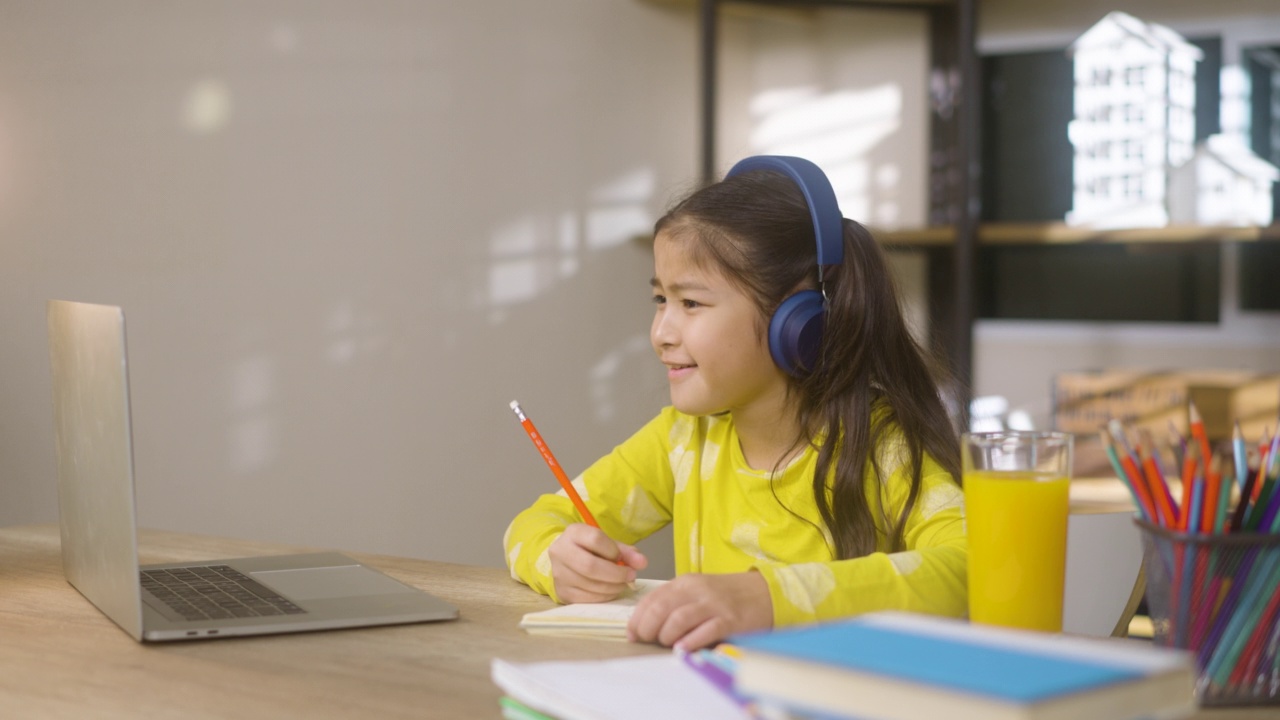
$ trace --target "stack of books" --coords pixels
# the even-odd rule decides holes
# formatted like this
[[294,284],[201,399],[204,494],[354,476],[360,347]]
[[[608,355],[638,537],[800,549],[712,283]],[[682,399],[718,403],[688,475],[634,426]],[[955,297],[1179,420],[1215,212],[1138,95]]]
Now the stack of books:
[[1131,640],[1086,638],[973,625],[960,621],[901,613],[878,613],[847,620],[734,638],[740,653],[735,679],[736,691],[756,701],[765,716],[843,718],[985,720],[1048,720],[1053,719],[1128,720],[1151,717],[1176,718],[1195,712],[1195,669],[1191,655]]
[[852,619],[734,637],[730,652],[716,654],[714,667],[695,656],[652,655],[610,660],[522,664],[493,660],[493,679],[507,694],[503,712],[510,718],[584,720],[659,718],[663,720],[748,720],[755,718],[916,720],[923,717],[956,720],[1124,720],[1183,717],[1195,711],[1195,669],[1191,654],[1130,640],[1087,638],[971,625],[966,622],[904,613],[876,613]]

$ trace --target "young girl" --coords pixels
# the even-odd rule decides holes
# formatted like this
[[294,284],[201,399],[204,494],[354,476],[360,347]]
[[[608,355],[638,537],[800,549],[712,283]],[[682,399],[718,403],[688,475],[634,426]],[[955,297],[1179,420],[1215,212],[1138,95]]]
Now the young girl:
[[[648,563],[632,544],[669,524],[673,525],[677,577],[641,600],[628,626],[628,639],[694,649],[742,632],[893,608],[957,616],[966,613],[967,550],[960,483],[958,441],[922,352],[907,331],[881,250],[863,226],[841,217],[824,175],[808,160],[765,156],[741,162],[725,180],[691,194],[656,223],[651,345],[667,369],[672,405],[573,482],[601,528],[585,525],[564,493],[543,496],[513,520],[503,541],[512,577],[560,602],[599,602],[616,598]],[[805,290],[799,338],[773,317]]]

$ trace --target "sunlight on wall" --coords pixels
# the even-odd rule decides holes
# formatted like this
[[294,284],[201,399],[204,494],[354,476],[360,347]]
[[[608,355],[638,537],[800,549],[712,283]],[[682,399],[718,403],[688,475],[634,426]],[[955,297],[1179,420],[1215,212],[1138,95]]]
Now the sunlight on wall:
[[647,209],[647,204],[655,191],[656,177],[652,169],[638,169],[607,184],[592,193],[592,208],[587,212],[586,233],[587,244],[590,249],[600,249],[620,244],[636,236],[650,232],[654,221]]
[[612,419],[616,411],[614,392],[618,373],[624,361],[633,356],[651,356],[653,351],[648,336],[642,334],[633,336],[601,358],[591,369],[591,394],[596,419],[604,421]]
[[[656,173],[650,168],[641,168],[620,175],[589,192],[586,208],[566,210],[558,214],[526,215],[507,222],[492,233],[489,245],[488,289],[486,298],[489,324],[498,325],[506,320],[508,307],[531,302],[578,274],[590,254],[605,251],[651,233],[654,220],[648,206],[656,191]],[[632,335],[612,346],[590,368],[589,377],[592,407],[597,420],[610,420],[617,410],[615,398],[622,369],[630,358],[651,353],[648,336]]]
[[556,216],[527,215],[511,221],[495,230],[491,236],[487,302],[490,312],[489,321],[495,325],[505,319],[504,307],[530,301],[577,273],[586,253],[608,249],[651,231],[653,220],[647,206],[656,189],[656,175],[648,168],[626,173],[594,190],[590,195],[590,206],[583,211],[565,211]]
[[195,134],[208,135],[224,129],[231,115],[232,104],[230,93],[225,83],[217,79],[205,79],[193,85],[184,98],[181,115],[182,127]]
[[752,151],[761,154],[794,155],[810,159],[824,169],[836,193],[838,202],[845,216],[879,226],[895,226],[900,220],[900,207],[892,199],[901,177],[901,170],[896,164],[888,162],[876,163],[868,158],[869,153],[902,126],[902,89],[896,84],[884,84],[864,89],[838,91],[824,94],[812,87],[785,88],[761,92],[752,99],[750,107],[755,126],[749,138]]
[[248,357],[233,367],[229,385],[229,413],[234,419],[229,425],[229,465],[233,472],[245,474],[263,470],[275,459],[279,445],[278,424],[269,411],[274,394],[277,369],[273,360],[267,356]]
[[342,300],[333,309],[326,320],[324,334],[329,340],[325,352],[327,358],[333,365],[347,365],[363,355],[367,356],[379,352],[385,345],[383,334],[379,331],[377,318],[366,315],[358,315],[351,300]]
[[490,266],[489,279],[490,290],[488,300],[491,306],[501,306],[526,301],[536,296],[539,290],[537,251],[541,235],[537,219],[532,217],[523,217],[499,229],[492,235],[491,248],[494,263]]

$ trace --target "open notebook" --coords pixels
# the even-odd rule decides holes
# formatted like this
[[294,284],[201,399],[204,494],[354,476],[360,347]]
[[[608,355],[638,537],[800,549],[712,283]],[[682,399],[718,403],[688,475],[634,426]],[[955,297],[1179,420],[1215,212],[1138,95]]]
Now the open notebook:
[[548,610],[524,614],[519,626],[531,634],[554,635],[625,640],[627,624],[640,598],[666,582],[665,580],[637,579],[634,588],[613,601],[601,603],[578,603],[559,606]]

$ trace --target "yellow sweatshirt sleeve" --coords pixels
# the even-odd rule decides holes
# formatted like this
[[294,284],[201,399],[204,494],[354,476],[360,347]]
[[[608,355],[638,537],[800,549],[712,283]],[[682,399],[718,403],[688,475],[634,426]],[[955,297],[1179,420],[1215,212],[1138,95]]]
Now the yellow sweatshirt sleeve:
[[[573,481],[573,485],[603,531],[616,541],[632,544],[664,527],[671,521],[673,483],[668,444],[674,411],[670,407],[609,454],[598,460]],[[513,519],[504,536],[504,553],[512,578],[559,602],[551,574],[549,547],[569,524],[584,522],[562,489],[554,494],[544,494]]]
[[[926,458],[920,496],[904,530],[905,550],[891,553],[880,551],[854,559],[792,564],[762,563],[755,566],[767,581],[773,605],[775,627],[855,615],[876,610],[896,609],[963,618],[967,612],[967,549],[962,490],[945,471]],[[886,488],[890,517],[900,513],[906,499],[909,477],[903,469],[890,475]]]

